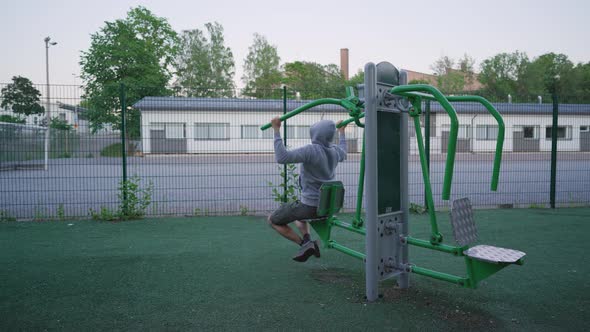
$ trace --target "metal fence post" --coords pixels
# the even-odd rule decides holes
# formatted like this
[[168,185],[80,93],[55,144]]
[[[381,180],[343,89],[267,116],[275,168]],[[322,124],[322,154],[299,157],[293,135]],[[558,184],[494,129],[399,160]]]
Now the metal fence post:
[[550,192],[550,204],[551,208],[555,208],[556,177],[557,151],[557,142],[558,120],[558,97],[556,93],[552,93],[553,109],[552,129],[551,134],[552,134],[551,141],[552,139],[551,150],[551,169]]
[[[427,170],[430,177],[430,104],[430,100],[425,101],[425,122],[424,126],[425,134],[425,150]],[[424,205],[428,210],[427,197],[426,189],[425,187],[424,196]]]
[[123,192],[123,205],[125,212],[127,209],[127,171],[126,148],[126,92],[124,83],[120,83],[120,91],[121,113],[121,140],[122,166]]
[[[287,188],[288,182],[287,169],[287,164],[283,164],[283,202],[287,203]],[[286,85],[283,85],[283,92],[282,90],[283,98],[283,115],[287,113],[287,89]],[[284,134],[283,132],[284,141],[284,145],[287,146],[287,120],[286,120],[284,121],[283,122],[283,126]]]

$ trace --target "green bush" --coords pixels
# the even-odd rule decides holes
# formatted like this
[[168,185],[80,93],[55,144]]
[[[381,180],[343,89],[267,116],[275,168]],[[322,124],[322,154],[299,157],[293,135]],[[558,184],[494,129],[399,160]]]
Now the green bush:
[[427,208],[418,204],[414,203],[410,203],[409,210],[410,213],[417,214],[423,214],[427,212]]
[[122,150],[122,144],[120,143],[115,143],[106,147],[100,152],[100,156],[105,157],[122,157],[122,153],[121,148]]
[[25,124],[26,123],[26,119],[15,116],[8,115],[4,114],[5,115],[0,115],[0,122],[11,123],[21,124]]
[[89,213],[92,218],[96,220],[110,221],[121,220],[139,219],[143,217],[147,208],[151,204],[151,200],[153,191],[153,184],[150,182],[144,189],[140,185],[141,180],[137,174],[125,181],[120,181],[118,191],[119,205],[116,211],[113,211],[106,207],[102,206],[99,212],[89,208]]
[[278,165],[279,172],[282,180],[286,174],[287,180],[287,184],[282,182],[276,185],[269,181],[267,184],[272,188],[272,197],[275,199],[273,200],[279,202],[283,202],[286,195],[286,202],[292,202],[297,201],[300,193],[299,183],[298,180],[299,174],[295,172],[297,167],[293,164],[287,164],[286,173],[285,172],[283,165]]
[[118,197],[121,204],[118,213],[119,218],[123,220],[140,218],[145,215],[145,211],[150,204],[153,191],[153,184],[150,182],[146,188],[141,188],[140,183],[141,179],[136,174],[126,181],[121,181],[119,187],[119,192]]
[[0,222],[9,222],[16,221],[16,218],[11,215],[8,211],[4,210],[0,210]]

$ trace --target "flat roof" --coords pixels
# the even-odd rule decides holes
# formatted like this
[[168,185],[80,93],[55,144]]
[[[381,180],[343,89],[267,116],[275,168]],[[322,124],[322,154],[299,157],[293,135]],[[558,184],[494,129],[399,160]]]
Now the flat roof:
[[[229,111],[276,112],[283,112],[283,99],[257,99],[235,98],[202,98],[180,97],[145,97],[132,106],[142,111],[162,111],[166,112],[183,111]],[[553,104],[523,103],[492,103],[501,114],[551,114],[553,110]],[[452,102],[453,106],[458,113],[488,113],[487,109],[479,103],[467,102]],[[559,104],[559,114],[585,114],[590,115],[590,104]],[[348,112],[338,105],[329,104],[317,106],[311,109],[312,111]],[[311,100],[287,100],[286,105],[287,110],[292,110],[311,102]],[[432,102],[430,110],[435,113],[446,113],[439,103]]]

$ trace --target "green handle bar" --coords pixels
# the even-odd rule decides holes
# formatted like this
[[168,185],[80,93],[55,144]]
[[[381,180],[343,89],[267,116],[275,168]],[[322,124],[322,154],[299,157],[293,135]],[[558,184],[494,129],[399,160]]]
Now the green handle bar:
[[482,104],[491,114],[496,120],[498,124],[498,137],[496,142],[496,146],[493,170],[491,186],[492,191],[497,191],[501,163],[504,139],[505,137],[505,125],[502,117],[499,112],[495,109],[491,103],[483,97],[471,95],[466,95],[464,96],[450,96],[446,98],[450,101],[465,102],[478,102]]
[[352,122],[355,122],[360,127],[364,127],[364,124],[359,125],[358,119],[365,117],[365,113],[361,113],[358,118],[352,117],[348,119],[341,122],[342,123],[337,124],[337,128],[341,128],[343,126],[347,125]]
[[[497,138],[495,154],[493,170],[491,186],[491,191],[497,191],[502,155],[504,139],[505,139],[505,125],[501,115],[488,100],[480,96],[472,95],[465,95],[461,96],[446,96],[447,100],[451,102],[477,102],[483,105],[493,117],[494,117],[498,124],[498,138]],[[434,96],[427,94],[416,92],[414,93],[408,93],[405,95],[413,95],[413,96],[435,101],[438,101]]]
[[[297,108],[292,111],[285,114],[280,117],[280,120],[283,121],[292,117],[308,109],[312,108],[316,106],[327,104],[332,104],[339,105],[345,108],[346,102],[340,99],[328,98],[324,98],[322,99],[318,99]],[[271,127],[272,125],[270,122],[260,127],[261,130],[265,130]]]
[[[449,200],[456,152],[456,143],[458,135],[458,118],[456,112],[450,103],[440,91],[432,86],[424,84],[416,84],[412,85],[408,85],[396,86],[389,91],[390,93],[406,97],[421,97],[430,98],[439,102],[441,106],[445,109],[450,118],[451,126],[445,172],[443,188],[442,199]],[[423,94],[416,94],[416,92],[429,92],[431,95]]]

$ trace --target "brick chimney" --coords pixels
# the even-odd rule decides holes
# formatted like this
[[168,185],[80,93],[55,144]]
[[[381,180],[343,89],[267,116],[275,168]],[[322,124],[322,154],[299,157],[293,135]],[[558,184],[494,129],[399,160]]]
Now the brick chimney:
[[345,80],[349,80],[349,51],[347,48],[344,48],[340,49],[340,64],[341,72]]

